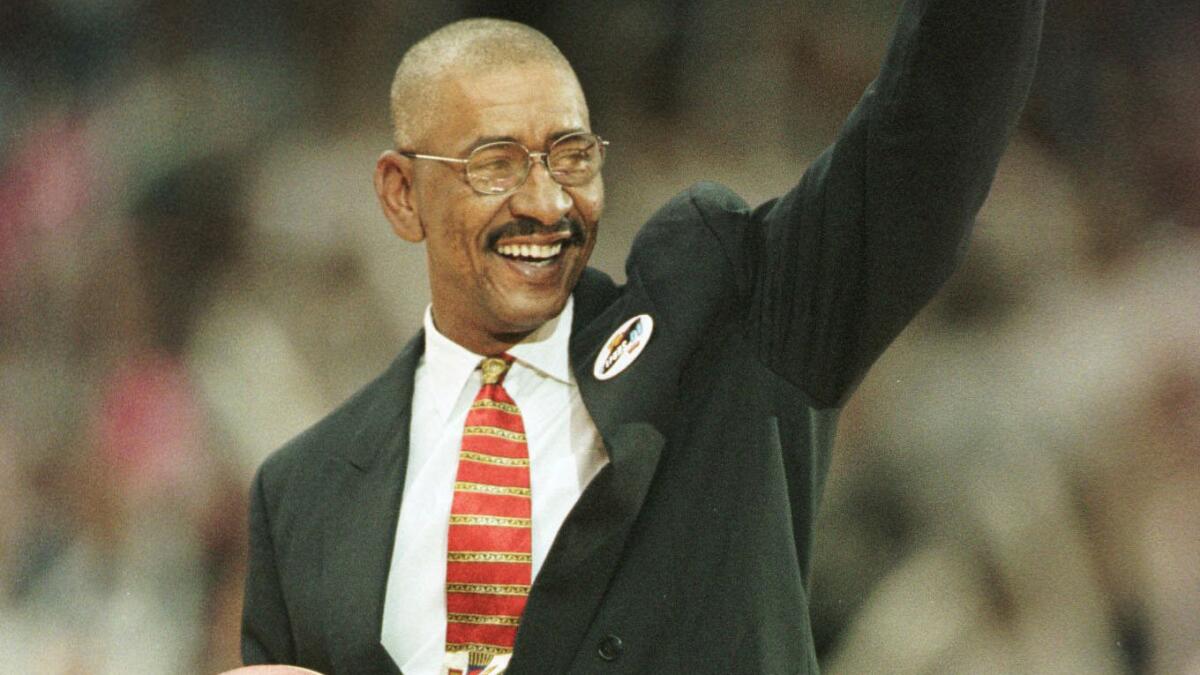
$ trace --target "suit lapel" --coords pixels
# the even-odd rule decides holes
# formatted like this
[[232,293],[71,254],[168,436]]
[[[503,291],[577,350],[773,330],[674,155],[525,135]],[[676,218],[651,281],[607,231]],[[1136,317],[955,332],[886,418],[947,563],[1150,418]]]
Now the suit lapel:
[[343,453],[331,457],[326,499],[321,582],[325,605],[328,609],[329,648],[336,672],[395,674],[400,672],[380,642],[385,592],[407,465],[413,377],[424,343],[423,333],[419,331],[376,384],[381,388]]
[[[575,290],[576,307],[570,346],[571,364],[585,404],[603,438],[610,460],[587,488],[563,524],[532,588],[508,673],[565,672],[586,633],[619,562],[624,543],[648,491],[664,445],[662,425],[675,400],[670,328],[635,283],[622,294],[604,274],[588,269]],[[330,653],[336,672],[398,675],[400,671],[380,643],[384,601],[407,462],[414,374],[423,346],[423,333],[418,332],[378,383],[382,389],[344,453],[330,459],[330,480],[323,495],[329,506],[323,530],[321,590],[329,611]],[[615,378],[601,382],[592,376],[592,363],[608,338],[626,319],[644,313],[656,319],[655,333],[636,362]]]
[[[660,332],[665,328],[649,300],[634,282],[620,296],[611,282],[597,272],[583,276],[576,290],[576,313],[570,350],[571,364],[585,404],[604,441],[610,461],[587,488],[563,524],[531,590],[508,673],[566,672],[605,594],[609,582],[618,565],[623,546],[648,491],[664,445],[663,420],[675,404],[675,378],[671,376],[671,340]],[[640,314],[650,314],[656,323],[654,333],[637,360],[613,379],[598,382],[592,375],[593,361],[614,331],[626,320]]]

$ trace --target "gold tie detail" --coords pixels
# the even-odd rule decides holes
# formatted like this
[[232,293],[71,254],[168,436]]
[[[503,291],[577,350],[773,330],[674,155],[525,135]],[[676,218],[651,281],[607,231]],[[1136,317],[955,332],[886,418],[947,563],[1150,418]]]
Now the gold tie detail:
[[469,411],[464,425],[449,524],[446,585],[447,613],[445,672],[464,675],[481,672],[502,672],[511,653],[531,582],[531,507],[528,451],[521,412],[502,384],[513,358],[485,358],[480,365],[483,383]]

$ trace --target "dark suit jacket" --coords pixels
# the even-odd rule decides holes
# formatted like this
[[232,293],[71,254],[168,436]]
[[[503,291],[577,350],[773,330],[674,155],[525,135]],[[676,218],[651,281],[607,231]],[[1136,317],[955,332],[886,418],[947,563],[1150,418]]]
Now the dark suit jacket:
[[[788,194],[752,210],[724,187],[700,184],[674,198],[649,220],[632,245],[624,287],[589,269],[577,286],[570,359],[586,406],[601,432],[611,461],[589,485],[562,526],[528,598],[509,673],[804,673],[817,671],[809,622],[808,585],[813,523],[832,444],[836,412],[866,369],[948,276],[988,187],[1031,77],[1040,25],[1041,0],[914,0],[907,3],[880,76],[866,93],[837,139]],[[407,459],[412,386],[423,337],[417,334],[385,373],[264,463],[252,488],[250,563],[246,591],[242,652],[247,662],[295,663],[328,673],[394,673],[398,670],[379,642],[384,596]],[[591,365],[606,340],[625,319],[644,313],[654,317],[654,333],[638,360],[612,380],[596,381]]]

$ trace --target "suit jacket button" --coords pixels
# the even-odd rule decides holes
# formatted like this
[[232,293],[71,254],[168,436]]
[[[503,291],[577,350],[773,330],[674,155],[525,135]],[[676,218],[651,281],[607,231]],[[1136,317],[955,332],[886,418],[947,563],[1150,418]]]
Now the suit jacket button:
[[623,653],[624,649],[622,640],[618,637],[614,635],[608,635],[598,644],[598,655],[603,659],[607,661],[614,661]]

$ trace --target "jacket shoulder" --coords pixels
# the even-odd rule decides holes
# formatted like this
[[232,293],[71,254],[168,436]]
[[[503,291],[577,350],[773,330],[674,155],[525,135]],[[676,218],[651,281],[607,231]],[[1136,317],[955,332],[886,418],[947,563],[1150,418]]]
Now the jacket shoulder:
[[626,278],[642,285],[652,297],[673,303],[677,301],[714,307],[727,305],[747,291],[743,277],[745,244],[753,213],[743,199],[727,187],[716,183],[702,182],[693,185],[673,197],[650,218],[635,237],[626,266]]
[[653,235],[658,230],[682,226],[702,225],[708,228],[721,227],[730,221],[735,222],[748,219],[751,211],[746,202],[730,188],[719,183],[703,181],[694,184],[677,194],[655,212],[643,228],[641,234]]
[[694,184],[682,193],[692,202],[696,209],[707,214],[714,214],[727,213],[745,215],[749,213],[750,208],[741,196],[728,187],[719,183],[707,181],[703,181]]
[[371,461],[386,434],[395,430],[396,421],[411,399],[411,376],[424,341],[419,333],[384,372],[361,388],[324,417],[270,454],[259,467],[259,478],[267,495],[278,495],[289,490],[291,484],[298,481],[306,485],[311,481],[320,480],[328,460],[340,457],[360,466]]

